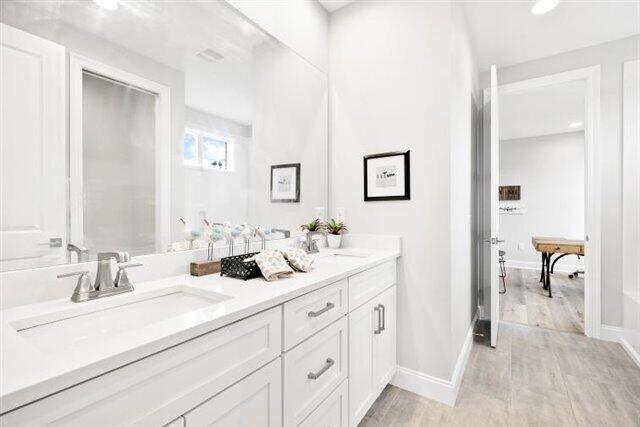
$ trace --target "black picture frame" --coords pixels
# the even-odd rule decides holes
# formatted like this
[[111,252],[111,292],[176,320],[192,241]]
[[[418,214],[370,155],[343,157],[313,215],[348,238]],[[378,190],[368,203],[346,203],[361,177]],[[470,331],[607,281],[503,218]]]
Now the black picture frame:
[[[364,193],[364,201],[378,201],[401,200],[410,200],[410,150],[404,151],[389,152],[363,156]],[[403,156],[404,158],[403,164],[404,170],[404,193],[402,194],[390,196],[370,196],[368,177],[368,162],[373,159],[377,159],[387,157],[395,157],[398,156]]]
[[[272,203],[300,203],[300,179],[301,163],[291,163],[289,164],[272,165],[270,175],[270,199]],[[278,198],[274,197],[274,170],[279,169],[283,169],[285,168],[295,168],[296,183],[295,194],[295,198],[286,198],[288,199]]]

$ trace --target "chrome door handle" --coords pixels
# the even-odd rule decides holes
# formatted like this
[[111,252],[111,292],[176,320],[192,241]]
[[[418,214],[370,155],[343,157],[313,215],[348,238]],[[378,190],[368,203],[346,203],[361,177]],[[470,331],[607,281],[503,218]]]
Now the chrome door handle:
[[384,331],[385,330],[386,320],[386,315],[385,306],[381,304],[378,305],[378,306],[382,315],[382,322],[380,327],[380,331]]
[[330,310],[334,308],[336,304],[329,302],[328,302],[325,307],[317,311],[312,311],[308,312],[308,317],[313,318],[317,317]]
[[314,373],[315,372],[312,372],[308,373],[308,379],[316,380],[330,368],[335,364],[335,361],[331,358],[327,358],[326,361],[325,365],[318,371]]
[[48,242],[44,243],[40,243],[39,245],[44,246],[48,246],[51,248],[57,248],[62,247],[62,238],[50,238]]
[[380,334],[382,330],[381,327],[381,314],[380,305],[377,306],[373,308],[377,315],[377,329],[374,329],[374,334]]

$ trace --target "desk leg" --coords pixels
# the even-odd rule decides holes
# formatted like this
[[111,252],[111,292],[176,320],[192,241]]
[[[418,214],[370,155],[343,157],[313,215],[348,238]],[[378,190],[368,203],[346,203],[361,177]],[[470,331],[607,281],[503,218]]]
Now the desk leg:
[[548,290],[548,297],[552,299],[551,284],[550,273],[551,261],[552,253],[547,253],[546,256],[546,269],[545,273],[546,277],[545,280],[545,285],[546,285],[545,289]]
[[543,252],[541,252],[541,257],[542,261],[541,268],[541,274],[539,282],[542,283],[544,283],[544,279],[545,263],[545,253]]

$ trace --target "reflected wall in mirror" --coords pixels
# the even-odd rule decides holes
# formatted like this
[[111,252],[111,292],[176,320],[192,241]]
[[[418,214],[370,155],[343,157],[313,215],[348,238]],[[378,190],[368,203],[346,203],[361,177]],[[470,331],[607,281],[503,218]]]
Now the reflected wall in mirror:
[[[120,3],[116,10],[104,10],[92,1],[31,2],[10,0],[0,3],[1,39],[1,118],[2,192],[0,268],[4,271],[95,259],[97,252],[123,249],[133,256],[207,246],[204,220],[233,227],[239,224],[297,232],[298,226],[327,205],[327,76],[220,1],[168,2],[129,1]],[[294,203],[272,203],[270,191],[272,165],[300,163],[300,199]],[[273,232],[267,238],[283,238],[285,233]]]

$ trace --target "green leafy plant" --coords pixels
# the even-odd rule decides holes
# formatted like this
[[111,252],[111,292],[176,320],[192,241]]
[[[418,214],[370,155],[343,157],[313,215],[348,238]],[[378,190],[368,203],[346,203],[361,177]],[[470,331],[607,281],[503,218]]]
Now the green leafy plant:
[[322,231],[324,227],[324,225],[321,220],[316,218],[312,221],[306,224],[301,225],[301,230],[311,232]]
[[326,229],[329,234],[338,235],[343,233],[347,231],[347,227],[344,223],[335,221],[335,219],[330,219],[332,220],[327,223],[326,224]]

